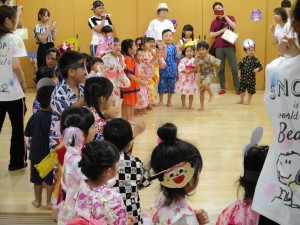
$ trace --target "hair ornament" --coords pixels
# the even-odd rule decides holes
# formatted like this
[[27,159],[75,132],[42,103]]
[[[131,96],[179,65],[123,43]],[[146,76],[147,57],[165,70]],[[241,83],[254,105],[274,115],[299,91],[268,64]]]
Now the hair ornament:
[[76,127],[71,127],[73,126],[66,128],[63,133],[63,140],[65,145],[68,146],[75,146],[80,148],[81,149],[83,145],[85,138],[84,134],[82,130]]
[[158,137],[157,138],[157,144],[159,144],[165,141],[163,141],[163,140]]
[[243,47],[246,49],[250,48],[253,47],[251,48],[255,47],[255,44],[253,40],[251,39],[245,39],[243,42]]
[[243,176],[248,172],[244,170],[244,159],[247,153],[250,149],[258,144],[262,137],[263,133],[263,128],[261,127],[256,127],[253,131],[250,139],[250,143],[244,146],[242,153],[242,162],[241,177],[245,177]]

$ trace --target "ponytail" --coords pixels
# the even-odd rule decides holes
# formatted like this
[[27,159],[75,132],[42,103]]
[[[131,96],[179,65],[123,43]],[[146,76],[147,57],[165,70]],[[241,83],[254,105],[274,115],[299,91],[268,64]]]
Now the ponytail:
[[16,11],[16,10],[9,6],[8,6],[5,5],[0,7],[0,38],[7,34],[8,33],[13,33],[8,28],[4,26],[5,21],[7,18],[11,20],[12,20],[13,23],[15,23]]

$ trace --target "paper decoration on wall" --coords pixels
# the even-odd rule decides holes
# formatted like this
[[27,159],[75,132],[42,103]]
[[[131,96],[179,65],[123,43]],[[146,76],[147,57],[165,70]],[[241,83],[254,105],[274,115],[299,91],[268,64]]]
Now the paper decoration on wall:
[[171,19],[173,20],[169,20],[173,23],[174,30],[176,31],[177,25],[177,20]]
[[71,50],[78,51],[80,51],[80,45],[77,38],[73,37],[70,37],[64,42],[70,46]]
[[58,51],[60,54],[60,55],[69,50],[71,50],[71,46],[65,42],[58,47]]
[[19,28],[21,29],[16,29],[14,33],[19,36],[23,39],[28,39],[28,29],[26,28]]
[[260,10],[258,8],[257,10],[253,10],[251,16],[251,20],[254,21],[261,21],[262,19],[262,14]]

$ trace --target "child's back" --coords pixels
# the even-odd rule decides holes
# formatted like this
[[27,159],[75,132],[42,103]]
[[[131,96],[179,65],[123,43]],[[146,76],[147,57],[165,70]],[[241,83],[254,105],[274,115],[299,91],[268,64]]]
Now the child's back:
[[242,188],[244,193],[243,199],[239,199],[230,205],[225,209],[222,212],[219,216],[216,225],[226,225],[243,224],[247,225],[249,224],[254,225],[258,225],[260,215],[256,212],[251,209],[252,203],[253,198],[257,181],[265,161],[268,152],[269,146],[260,146],[256,145],[245,151],[244,156],[244,160],[243,171],[241,176],[238,181],[239,183],[239,189]]
[[114,119],[108,122],[104,128],[103,135],[104,133],[104,139],[113,143],[116,145],[120,152],[120,157],[118,165],[119,167],[119,172],[116,178],[116,182],[113,186],[115,190],[119,192],[122,195],[124,203],[127,209],[127,213],[133,215],[137,220],[137,224],[142,224],[141,210],[140,201],[138,190],[139,190],[150,185],[150,182],[148,181],[149,173],[140,159],[136,157],[129,155],[132,149],[133,145],[133,134],[132,129],[130,125],[127,121],[117,118],[119,119]]

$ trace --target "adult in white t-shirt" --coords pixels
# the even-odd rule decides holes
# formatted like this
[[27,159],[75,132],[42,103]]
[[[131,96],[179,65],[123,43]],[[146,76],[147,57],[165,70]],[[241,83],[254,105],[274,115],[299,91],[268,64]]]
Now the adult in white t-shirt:
[[11,7],[7,6],[0,6],[0,21],[2,22],[0,25],[0,69],[1,73],[0,78],[0,132],[1,132],[6,113],[8,113],[11,121],[12,131],[12,135],[10,149],[10,162],[8,168],[11,171],[17,170],[27,166],[26,160],[27,158],[24,135],[24,113],[25,109],[24,96],[24,92],[26,89],[24,74],[21,67],[19,58],[27,55],[23,40],[18,36],[12,33],[15,29],[17,11]]
[[170,20],[167,19],[167,15],[170,9],[168,7],[166,3],[159,3],[159,4],[156,11],[157,12],[158,18],[151,21],[148,27],[148,30],[152,32],[154,34],[154,38],[157,40],[162,40],[162,31],[168,29],[170,29],[173,33],[175,32],[173,24]]
[[112,28],[112,23],[109,17],[109,14],[104,13],[104,4],[100,1],[98,0],[93,2],[93,6],[92,10],[94,11],[94,17],[93,15],[90,19],[89,17],[88,24],[89,26],[92,30],[92,39],[90,44],[90,48],[91,56],[96,56],[96,50],[99,43],[104,38],[102,34],[102,28],[105,26],[111,26]]
[[[296,225],[300,225],[300,126],[299,111],[300,107],[299,94],[299,88],[300,82],[299,78],[300,64],[300,49],[293,43],[293,39],[287,39],[289,42],[284,49],[283,53],[290,57],[280,57],[271,62],[266,68],[266,76],[264,100],[272,123],[274,137],[271,145],[262,171],[255,189],[255,193],[252,205],[252,209],[256,211],[262,215],[258,224],[274,225],[272,224]],[[300,0],[296,0],[293,16],[293,28],[297,33],[298,39],[300,36]]]

